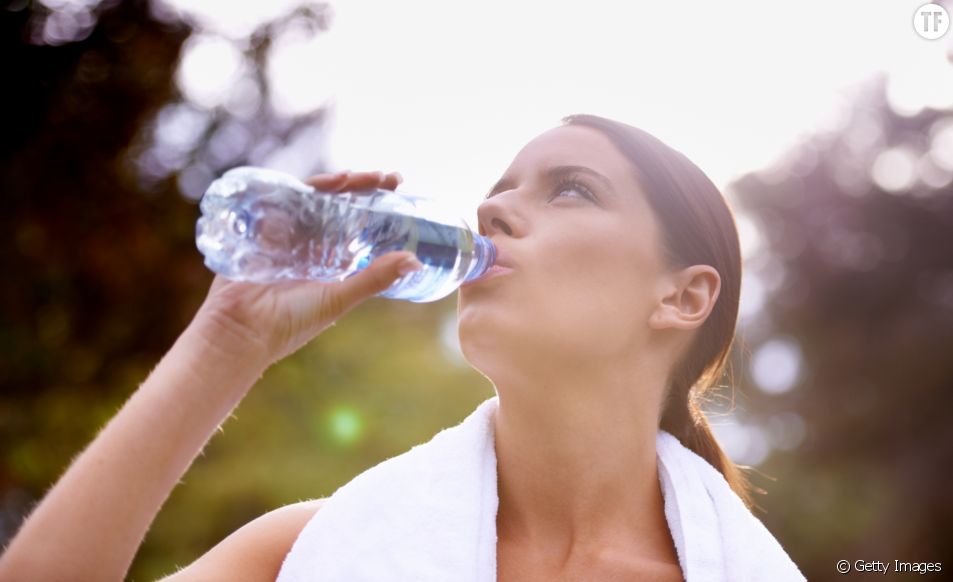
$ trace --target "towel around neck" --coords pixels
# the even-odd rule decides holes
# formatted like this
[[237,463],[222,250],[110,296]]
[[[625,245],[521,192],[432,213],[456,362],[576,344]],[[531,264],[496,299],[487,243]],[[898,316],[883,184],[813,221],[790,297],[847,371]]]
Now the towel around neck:
[[[496,547],[497,479],[493,421],[498,405],[498,396],[484,401],[461,423],[438,433],[428,442],[370,468],[335,491],[303,529],[283,563],[277,582],[397,582],[492,582],[496,580]],[[718,471],[666,432],[659,431],[657,442],[659,476],[665,504],[665,513],[686,582],[757,581],[787,582],[805,578],[764,525],[747,509]]]

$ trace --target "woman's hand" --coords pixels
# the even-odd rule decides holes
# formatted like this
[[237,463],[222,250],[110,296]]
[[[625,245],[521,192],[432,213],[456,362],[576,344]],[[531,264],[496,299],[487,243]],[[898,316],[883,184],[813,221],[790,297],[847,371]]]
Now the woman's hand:
[[[276,285],[257,285],[216,278],[198,314],[135,393],[74,462],[28,518],[0,558],[0,580],[122,580],[144,536],[160,508],[193,460],[270,363],[298,349],[354,306],[391,285],[400,274],[399,264],[413,253],[395,252],[378,258],[367,269],[343,281],[331,283],[293,282]],[[321,190],[336,192],[374,188],[395,188],[401,179],[396,174],[344,173],[314,177],[309,182]]]
[[[195,319],[203,319],[211,333],[210,341],[238,341],[237,350],[257,349],[268,363],[273,363],[298,350],[356,305],[386,289],[400,277],[421,266],[412,252],[392,252],[377,258],[364,270],[340,282],[284,282],[266,285],[229,280],[217,275]],[[393,190],[401,181],[399,174],[375,172],[354,173],[342,172],[315,176],[306,182],[322,191],[332,193],[379,188]]]

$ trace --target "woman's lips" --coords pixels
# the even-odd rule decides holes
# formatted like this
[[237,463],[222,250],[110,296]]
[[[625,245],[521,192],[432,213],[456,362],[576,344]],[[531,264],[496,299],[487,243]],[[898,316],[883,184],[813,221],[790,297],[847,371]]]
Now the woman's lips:
[[514,264],[510,261],[508,253],[499,245],[495,243],[496,254],[494,266],[500,266],[510,268],[514,267]]
[[495,261],[492,266],[479,277],[461,285],[461,289],[510,272],[514,269],[514,265],[510,260],[508,253],[498,244],[494,243],[496,251]]
[[498,264],[495,264],[486,271],[479,277],[461,285],[461,288],[465,288],[508,273],[514,270],[512,268]]

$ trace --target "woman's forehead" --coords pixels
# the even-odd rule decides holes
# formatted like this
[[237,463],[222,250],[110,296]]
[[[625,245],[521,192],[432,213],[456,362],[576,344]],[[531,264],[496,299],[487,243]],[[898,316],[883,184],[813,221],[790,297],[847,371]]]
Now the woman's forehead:
[[[618,174],[619,178],[631,172],[631,165],[608,138],[595,129],[579,126],[561,126],[542,133],[524,146],[513,160],[512,168],[527,166],[532,167],[564,165],[585,165],[604,174]],[[616,179],[615,175],[607,176]]]
[[609,138],[597,130],[589,127],[568,125],[559,127],[546,131],[532,140],[516,155],[505,174],[507,179],[517,179],[519,174],[533,175],[545,173],[547,169],[563,166],[584,166],[606,177],[611,183],[613,190],[618,193],[631,193],[636,195],[621,197],[641,200],[644,198],[638,178],[638,171],[631,161],[619,151]]

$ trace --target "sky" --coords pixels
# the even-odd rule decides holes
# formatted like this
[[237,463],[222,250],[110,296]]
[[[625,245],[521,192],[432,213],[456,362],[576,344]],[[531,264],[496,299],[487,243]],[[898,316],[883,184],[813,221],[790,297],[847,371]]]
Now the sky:
[[[278,42],[268,68],[278,109],[291,115],[330,105],[330,127],[319,153],[335,169],[399,171],[406,179],[399,190],[442,200],[475,227],[476,207],[524,144],[571,113],[595,113],[643,128],[689,157],[732,199],[730,181],[748,172],[769,168],[801,141],[819,132],[835,131],[850,118],[853,95],[877,75],[886,75],[889,105],[901,115],[914,115],[925,107],[953,108],[953,30],[938,40],[923,40],[914,29],[914,15],[923,0],[802,0],[798,2],[728,1],[629,2],[589,0],[585,3],[554,1],[343,0],[330,3],[334,14],[329,31],[315,37],[291,33]],[[190,40],[180,65],[179,86],[193,101],[211,108],[227,98],[240,76],[239,54],[228,39],[242,39],[262,21],[282,15],[301,0],[238,3],[230,0],[163,0],[197,21],[204,32]],[[780,415],[761,427],[734,423],[715,428],[733,459],[756,465],[770,449],[795,447],[804,433],[803,421],[793,415]],[[751,370],[758,387],[769,393],[783,393],[796,384],[802,360],[795,342],[781,337],[766,342],[752,355]],[[758,311],[767,288],[757,272],[746,271],[742,291],[741,319]],[[744,257],[750,257],[760,245],[758,229],[742,213],[736,213]],[[294,164],[275,159],[275,168],[294,171]],[[889,180],[882,169],[870,168],[877,181]]]
[[[329,104],[333,110],[325,154],[335,169],[400,171],[405,179],[402,191],[451,201],[470,219],[478,202],[525,143],[570,113],[595,113],[639,126],[686,154],[723,189],[740,174],[770,165],[799,140],[817,131],[834,130],[847,118],[851,94],[879,71],[889,75],[891,104],[900,112],[915,113],[925,106],[953,107],[953,69],[946,60],[953,33],[933,42],[920,38],[913,29],[913,14],[922,1],[807,0],[796,3],[735,2],[627,2],[592,0],[586,3],[487,0],[482,2],[346,0],[330,3],[334,14],[330,30],[312,39],[292,34],[278,45],[268,71],[277,88],[276,103],[290,114]],[[266,3],[237,3],[226,0],[165,0],[200,22],[206,34],[194,40],[183,60],[182,88],[190,94],[228,93],[229,54],[220,38],[240,38],[265,19],[282,14],[301,0],[276,0]]]

